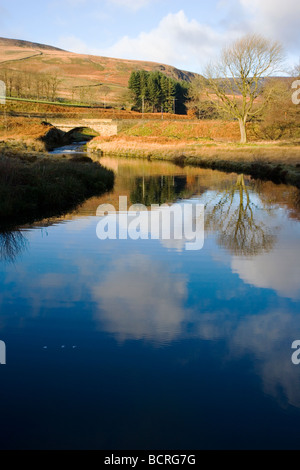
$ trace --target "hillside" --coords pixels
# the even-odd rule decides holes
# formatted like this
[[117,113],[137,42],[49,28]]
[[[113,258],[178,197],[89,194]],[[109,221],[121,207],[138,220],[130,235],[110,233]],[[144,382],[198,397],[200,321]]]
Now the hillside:
[[196,75],[190,72],[184,71],[168,65],[150,62],[127,60],[96,56],[78,54],[62,50],[51,46],[19,40],[0,38],[0,71],[5,69],[17,76],[21,71],[30,74],[42,74],[55,76],[58,81],[57,97],[67,99],[78,99],[83,97],[87,100],[102,101],[106,104],[121,104],[126,99],[125,94],[131,72],[135,70],[159,71],[177,80],[191,81]]
[[12,39],[0,37],[0,45],[2,46],[6,46],[20,48],[36,49],[43,50],[50,50],[63,51],[62,49],[55,47],[38,43],[36,43],[28,41],[15,39]]

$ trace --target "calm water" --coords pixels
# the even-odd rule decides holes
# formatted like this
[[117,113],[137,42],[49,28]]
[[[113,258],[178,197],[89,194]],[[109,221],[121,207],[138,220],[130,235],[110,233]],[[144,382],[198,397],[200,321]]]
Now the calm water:
[[[103,158],[102,163],[116,172],[115,192],[88,201],[77,211],[62,218],[23,228],[18,232],[0,235],[0,339],[6,342],[7,364],[0,367],[0,389],[1,409],[0,448],[131,449],[300,448],[300,366],[292,364],[292,342],[300,338],[299,238],[300,232],[299,193],[294,188],[250,181],[250,179],[206,170],[176,167],[168,163],[148,162]],[[99,240],[96,236],[97,223],[96,210],[99,204],[110,203],[117,207],[119,195],[127,195],[129,202],[146,204],[192,200],[206,205],[205,247],[199,251],[186,251],[182,242],[177,240]]]

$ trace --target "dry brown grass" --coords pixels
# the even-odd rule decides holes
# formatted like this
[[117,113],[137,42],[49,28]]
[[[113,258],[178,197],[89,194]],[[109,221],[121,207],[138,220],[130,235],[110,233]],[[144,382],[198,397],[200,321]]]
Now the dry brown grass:
[[300,163],[300,146],[289,143],[263,142],[257,142],[254,144],[241,145],[236,143],[220,142],[216,142],[212,143],[187,140],[173,141],[162,138],[144,137],[115,136],[107,138],[97,137],[88,144],[89,148],[94,151],[101,150],[104,154],[150,158],[172,159],[180,156],[204,158],[210,160],[225,160],[233,162],[248,162],[259,163],[269,162],[292,165],[296,165]]
[[22,137],[26,137],[36,139],[44,135],[47,131],[48,127],[42,124],[40,119],[33,119],[18,117],[9,117],[1,119],[0,124],[0,137],[6,136],[7,138]]
[[[132,71],[139,69],[143,69],[147,71],[152,71],[159,70],[173,78],[178,78],[178,72],[174,67],[153,62],[127,60],[87,55],[71,53],[67,51],[63,51],[40,48],[36,45],[24,44],[19,44],[15,41],[4,41],[0,42],[0,63],[8,67],[18,71],[26,71],[36,73],[58,73],[59,78],[63,80],[60,85],[58,96],[64,98],[71,99],[73,92],[73,87],[98,85],[105,85],[109,86],[111,90],[105,101],[114,103],[119,101],[121,95],[127,87],[129,78]],[[102,103],[101,86],[97,87],[97,100]]]
[[[0,140],[8,145],[8,149],[13,147],[22,151],[29,150],[37,152],[45,152],[45,143],[41,140],[49,130],[49,127],[42,124],[40,119],[33,119],[18,117],[7,117],[7,119],[0,119]],[[4,147],[2,145],[2,152]]]
[[[128,120],[142,120],[142,114],[138,112],[104,108],[82,107],[57,105],[38,103],[27,101],[19,101],[7,100],[7,112],[13,114],[21,114],[25,115],[46,117],[49,116],[55,116],[63,118],[70,118],[74,119],[89,118]],[[174,115],[165,113],[164,115],[165,119],[174,121],[179,119],[183,121],[190,121],[191,117],[184,115]],[[144,117],[148,120],[157,120],[161,121],[161,113],[147,113]]]

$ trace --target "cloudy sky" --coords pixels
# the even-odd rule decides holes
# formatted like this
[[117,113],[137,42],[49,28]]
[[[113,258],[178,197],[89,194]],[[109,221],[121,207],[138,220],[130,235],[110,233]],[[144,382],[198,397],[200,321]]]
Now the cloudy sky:
[[155,61],[170,64],[186,70],[201,72],[209,60],[219,52],[223,45],[247,32],[257,32],[281,42],[286,49],[288,65],[293,65],[299,61],[300,39],[299,29],[300,7],[300,0],[222,0],[210,0],[210,2],[199,0],[112,0],[45,0],[41,1],[31,0],[0,0],[0,36],[27,40],[54,45],[73,52],[86,53],[113,57]]

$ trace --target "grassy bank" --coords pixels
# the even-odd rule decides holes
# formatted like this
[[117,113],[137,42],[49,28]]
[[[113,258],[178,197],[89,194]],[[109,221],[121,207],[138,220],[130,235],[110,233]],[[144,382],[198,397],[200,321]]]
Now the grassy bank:
[[39,219],[59,215],[73,209],[86,199],[112,189],[114,181],[114,175],[112,171],[107,170],[97,163],[86,157],[66,159],[42,157],[37,155],[7,156],[0,155],[0,224],[1,228],[14,226],[18,224],[32,222]]
[[37,152],[44,153],[55,148],[70,144],[70,143],[87,141],[99,134],[92,129],[84,128],[78,128],[65,132],[40,119],[35,118],[13,117],[9,116],[4,120],[0,121],[0,152],[6,154],[12,151],[27,152]]
[[64,144],[65,132],[55,128],[40,119],[33,118],[15,117],[7,116],[6,119],[0,120],[0,152],[5,153],[10,151],[10,149],[22,152],[30,151],[43,153],[48,150]]
[[300,147],[299,142],[255,142],[244,145],[219,141],[211,141],[201,137],[197,140],[193,139],[172,139],[171,137],[135,136],[126,133],[114,137],[106,138],[97,137],[88,144],[88,148],[93,151],[102,152],[106,155],[136,158],[145,158],[151,160],[167,160],[182,165],[191,165],[215,169],[228,172],[234,172],[247,174],[253,177],[280,183],[290,184],[300,187]]

